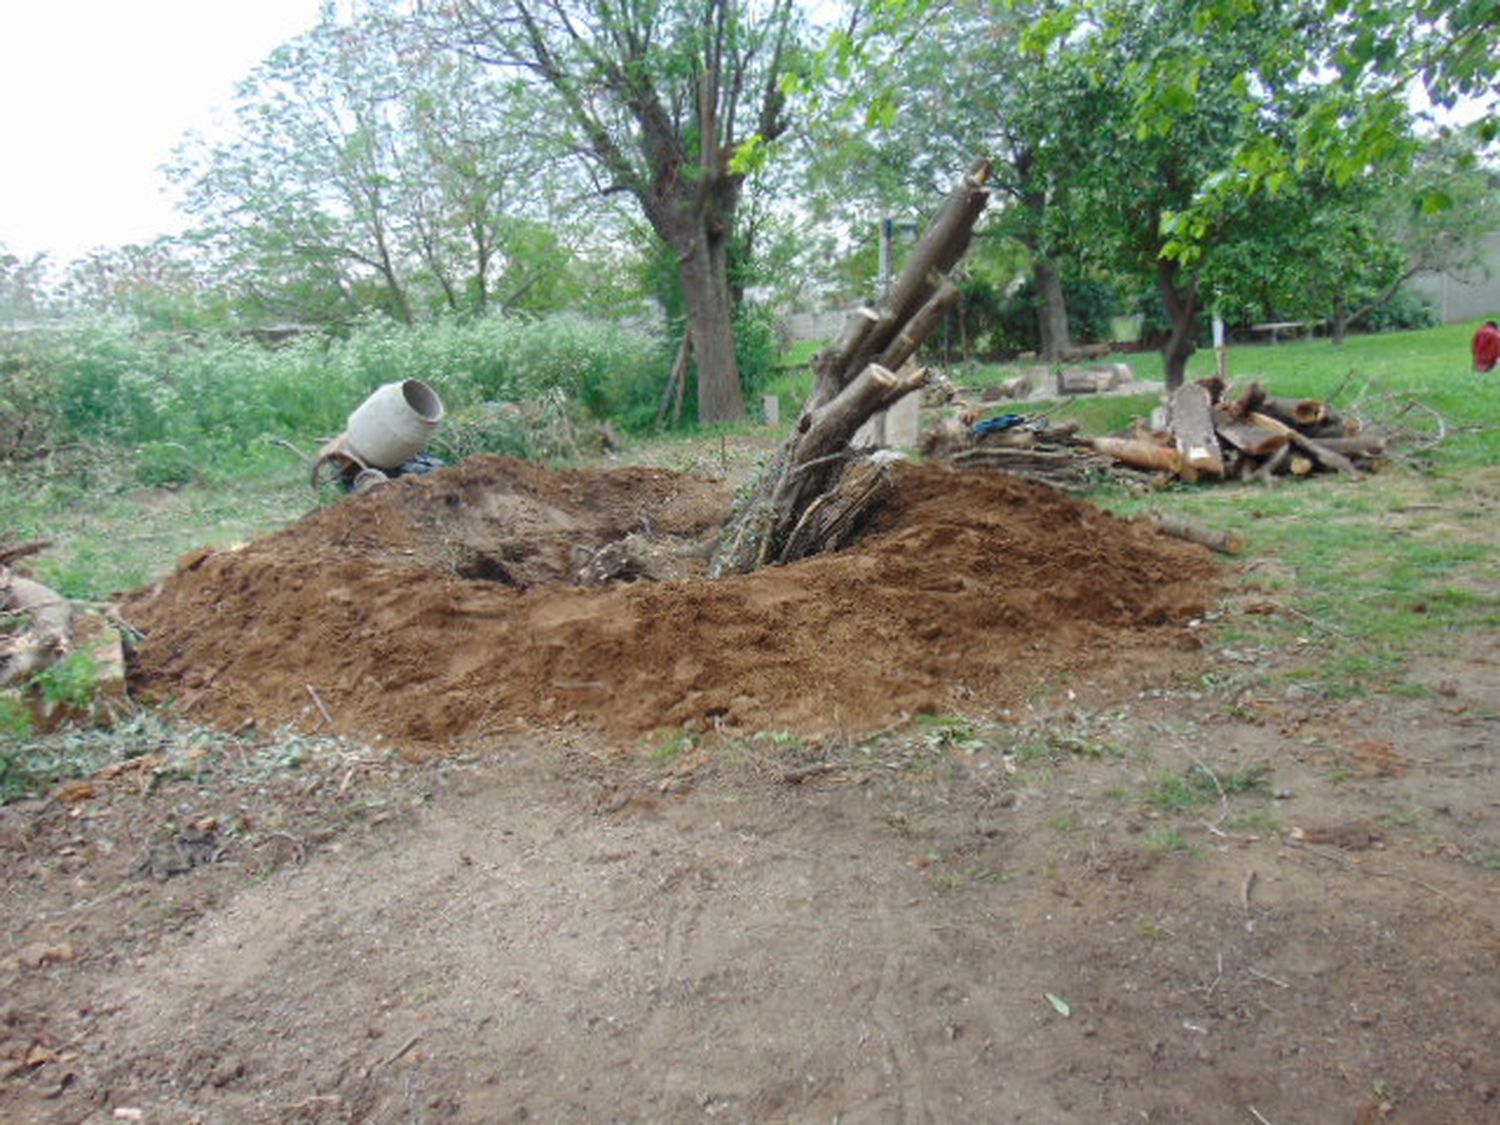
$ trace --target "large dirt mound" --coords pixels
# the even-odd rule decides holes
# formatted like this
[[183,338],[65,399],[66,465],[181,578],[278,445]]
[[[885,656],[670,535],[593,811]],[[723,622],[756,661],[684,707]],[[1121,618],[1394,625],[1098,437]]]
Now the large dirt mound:
[[[659,470],[550,471],[503,458],[476,458],[425,478],[407,478],[321,511],[242,549],[193,555],[165,582],[128,598],[126,616],[146,632],[134,667],[138,687],[225,726],[323,723],[313,695],[324,703],[338,731],[427,746],[538,723],[582,722],[625,737],[660,728],[728,727],[816,732],[872,730],[906,714],[1012,704],[1050,680],[1145,664],[1181,645],[1186,618],[1202,612],[1214,571],[1206,554],[1039,486],[991,473],[902,466],[895,500],[857,549],[722,582],[695,577],[730,500],[720,485]],[[570,584],[621,543],[630,545],[608,574],[662,578],[585,588]]]

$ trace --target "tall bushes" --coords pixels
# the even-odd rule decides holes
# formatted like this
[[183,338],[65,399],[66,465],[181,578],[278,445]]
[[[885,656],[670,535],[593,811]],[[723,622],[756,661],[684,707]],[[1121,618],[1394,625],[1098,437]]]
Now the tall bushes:
[[616,414],[661,384],[668,360],[660,341],[645,332],[568,316],[534,320],[496,316],[474,321],[443,321],[412,329],[377,318],[360,326],[344,340],[305,337],[273,350],[239,336],[142,334],[119,322],[94,321],[0,338],[0,433],[27,435],[28,448],[0,448],[0,458],[77,442],[124,446],[147,451],[147,462],[171,462],[161,447],[171,446],[201,457],[249,445],[271,436],[310,442],[339,432],[349,411],[379,384],[418,377],[435,387],[453,412],[486,402],[548,399],[598,419]]

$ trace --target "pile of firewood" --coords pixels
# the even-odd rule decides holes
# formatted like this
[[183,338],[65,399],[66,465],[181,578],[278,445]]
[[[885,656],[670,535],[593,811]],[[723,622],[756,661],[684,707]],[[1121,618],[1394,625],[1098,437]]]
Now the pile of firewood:
[[1110,460],[1092,451],[1087,441],[1079,436],[1079,424],[1075,421],[1052,425],[1043,418],[1000,431],[976,435],[966,427],[951,435],[943,428],[930,432],[922,450],[928,457],[945,459],[958,468],[982,468],[1002,471],[1071,492],[1086,491],[1110,475]]
[[1164,426],[1128,438],[1106,437],[1092,439],[1092,448],[1124,464],[1145,469],[1163,471],[1189,482],[1207,479],[1272,481],[1279,475],[1304,476],[1319,472],[1333,472],[1356,478],[1378,465],[1387,450],[1385,437],[1365,430],[1356,419],[1344,417],[1323,401],[1270,396],[1258,382],[1238,392],[1223,379],[1213,378],[1181,386],[1171,395]]

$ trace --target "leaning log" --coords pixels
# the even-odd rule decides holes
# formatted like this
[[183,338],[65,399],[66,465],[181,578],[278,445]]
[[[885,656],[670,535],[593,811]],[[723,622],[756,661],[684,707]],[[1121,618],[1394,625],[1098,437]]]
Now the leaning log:
[[1224,462],[1216,436],[1211,413],[1210,390],[1198,384],[1184,384],[1173,393],[1170,404],[1169,426],[1184,465],[1194,477],[1199,475],[1224,476]]
[[769,562],[786,561],[793,546],[800,557],[835,543],[839,521],[832,522],[820,546],[813,522],[803,523],[815,503],[825,509],[847,470],[857,459],[848,442],[868,419],[926,383],[927,372],[911,363],[924,338],[942,321],[960,298],[957,288],[945,278],[967,250],[974,226],[988,201],[989,162],[979,161],[967,173],[942,204],[883,299],[872,308],[860,308],[848,318],[842,331],[814,360],[815,383],[797,425],[736,508],[709,568],[714,577],[750,571]]

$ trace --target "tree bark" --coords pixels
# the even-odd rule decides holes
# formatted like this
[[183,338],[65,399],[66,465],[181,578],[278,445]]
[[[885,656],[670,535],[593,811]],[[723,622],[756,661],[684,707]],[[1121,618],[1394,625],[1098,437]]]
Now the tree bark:
[[698,415],[700,422],[744,420],[747,414],[738,371],[733,328],[733,305],[728,285],[726,241],[722,238],[698,237],[679,258],[684,300],[698,373]]
[[1037,256],[1033,265],[1040,303],[1037,309],[1041,357],[1048,362],[1060,362],[1072,346],[1068,326],[1066,302],[1060,272],[1051,260],[1043,256]]
[[838,338],[814,359],[815,383],[797,426],[740,502],[710,566],[712,576],[749,572],[769,561],[786,561],[793,544],[798,555],[831,545],[821,525],[811,539],[803,517],[837,490],[853,457],[848,442],[866,420],[926,383],[926,370],[905,368],[923,340],[956,305],[960,292],[943,276],[962,258],[987,199],[988,161],[977,162],[946,199],[885,296],[874,309],[860,309],[851,314]]
[[1198,307],[1197,273],[1190,273],[1185,286],[1179,287],[1179,279],[1184,270],[1178,263],[1160,258],[1157,263],[1158,284],[1171,327],[1168,339],[1163,348],[1166,388],[1168,392],[1174,391],[1184,384],[1187,361],[1196,350],[1194,337]]
[[1224,465],[1211,415],[1210,395],[1207,389],[1198,384],[1182,385],[1172,395],[1170,405],[1170,427],[1185,468],[1194,476],[1204,473],[1217,477],[1224,476]]

